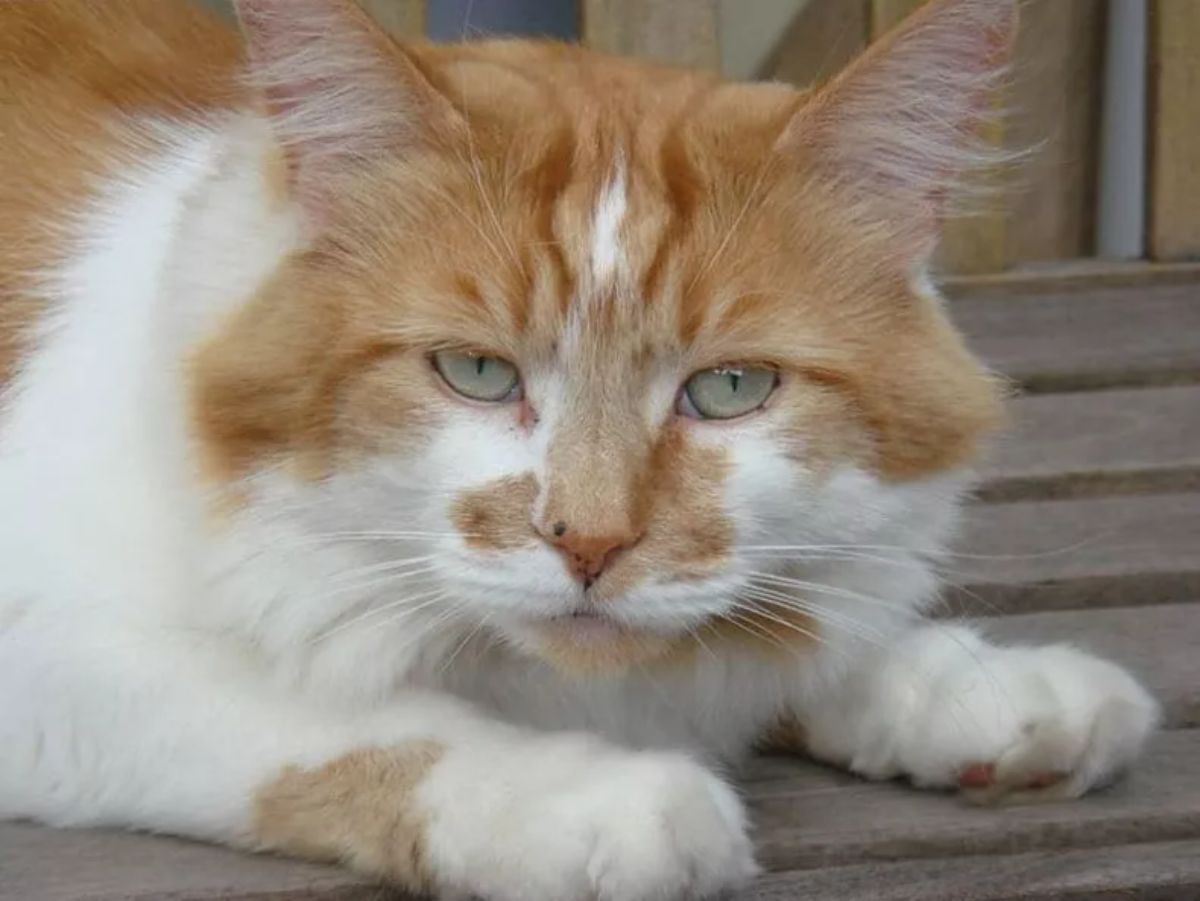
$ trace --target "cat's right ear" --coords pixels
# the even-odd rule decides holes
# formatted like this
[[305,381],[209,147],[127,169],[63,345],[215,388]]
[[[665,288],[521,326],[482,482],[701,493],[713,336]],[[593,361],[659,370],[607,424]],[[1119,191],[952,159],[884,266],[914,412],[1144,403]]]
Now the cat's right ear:
[[460,114],[428,81],[402,47],[389,37],[353,0],[235,0],[244,36],[250,77],[262,99],[286,158],[289,184],[309,217],[319,223],[324,218],[341,175],[364,161],[405,152],[447,139],[461,125]]
[[946,199],[962,188],[964,176],[1001,158],[978,139],[979,129],[993,111],[990,94],[1004,74],[1016,33],[1018,0],[931,0],[868,50],[804,104],[779,141],[781,151],[801,154],[828,179],[845,186],[864,214],[892,233],[895,245],[904,256],[920,261],[930,252],[946,210]]

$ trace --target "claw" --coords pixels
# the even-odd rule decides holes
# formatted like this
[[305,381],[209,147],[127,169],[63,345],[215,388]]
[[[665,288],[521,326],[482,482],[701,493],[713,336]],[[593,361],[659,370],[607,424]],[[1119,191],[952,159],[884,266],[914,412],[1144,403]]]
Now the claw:
[[993,784],[995,775],[995,769],[993,764],[981,764],[968,765],[959,774],[958,780],[960,787],[972,789],[987,788]]
[[1036,775],[1026,784],[1026,788],[1031,789],[1042,789],[1050,787],[1060,782],[1066,778],[1066,774],[1058,772],[1049,772]]

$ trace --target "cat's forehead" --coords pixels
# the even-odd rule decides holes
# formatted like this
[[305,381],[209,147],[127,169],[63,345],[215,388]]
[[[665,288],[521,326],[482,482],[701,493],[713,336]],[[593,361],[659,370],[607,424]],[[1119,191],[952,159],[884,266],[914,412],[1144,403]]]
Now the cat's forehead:
[[379,180],[367,181],[362,203],[355,206],[354,233],[338,243],[356,249],[358,269],[370,268],[371,295],[385,304],[378,321],[402,323],[417,344],[454,343],[530,364],[569,359],[577,370],[581,355],[631,369],[640,359],[700,366],[740,360],[780,361],[800,347],[828,345],[820,334],[823,310],[803,309],[804,303],[826,297],[829,287],[865,298],[853,268],[829,272],[852,242],[830,234],[839,228],[839,209],[825,196],[798,197],[796,168],[772,153],[774,142],[804,96],[772,86],[727,85],[687,73],[670,72],[658,81],[623,61],[598,62],[588,79],[550,66],[552,77],[530,76],[530,70],[467,59],[445,69],[458,80],[440,87],[467,107],[469,134],[453,152],[395,161]]

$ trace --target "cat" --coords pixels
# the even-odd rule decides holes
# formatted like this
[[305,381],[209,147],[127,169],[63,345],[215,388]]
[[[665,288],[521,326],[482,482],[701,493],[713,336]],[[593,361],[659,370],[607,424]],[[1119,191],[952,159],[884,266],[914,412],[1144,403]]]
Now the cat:
[[933,0],[829,82],[809,92],[778,84],[747,84],[548,42],[394,43],[351,0],[238,0],[241,33],[182,0],[33,0],[0,4],[0,383],[0,814],[62,826],[106,825],[158,831],[345,865],[415,891],[538,901],[699,897],[741,886],[757,872],[745,812],[723,771],[768,739],[875,780],[897,778],[990,801],[1076,797],[1132,764],[1157,721],[1156,701],[1123,669],[1069,647],[995,647],[965,624],[926,619],[976,451],[1002,420],[1002,385],[964,349],[927,274],[947,202],[985,155],[972,143],[1013,40],[1015,0]]

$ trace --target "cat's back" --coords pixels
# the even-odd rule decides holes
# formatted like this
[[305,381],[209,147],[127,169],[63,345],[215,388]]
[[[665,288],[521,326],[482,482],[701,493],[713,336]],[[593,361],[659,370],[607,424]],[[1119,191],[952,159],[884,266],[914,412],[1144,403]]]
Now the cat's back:
[[52,267],[63,253],[60,224],[84,205],[99,184],[154,151],[139,128],[147,119],[189,117],[238,102],[237,69],[240,45],[233,28],[186,0],[13,0],[0,3],[0,212],[0,387],[11,376],[43,306],[31,276]]

